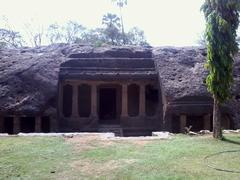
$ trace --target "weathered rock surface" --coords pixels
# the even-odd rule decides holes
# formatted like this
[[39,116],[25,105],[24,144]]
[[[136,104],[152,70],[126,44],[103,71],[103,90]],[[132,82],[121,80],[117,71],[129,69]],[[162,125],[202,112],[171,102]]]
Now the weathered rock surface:
[[1,49],[0,52],[0,100],[0,111],[12,113],[23,113],[28,114],[37,113],[43,110],[49,105],[55,106],[51,102],[55,97],[57,87],[58,73],[59,65],[66,60],[65,59],[61,51],[63,47],[61,46],[54,47],[53,45],[48,47],[34,48],[27,48],[15,50],[11,50]]
[[204,68],[204,61],[206,57],[206,52],[204,48],[196,48],[192,47],[184,48],[175,48],[167,47],[165,48],[158,48],[154,49],[154,56],[157,70],[158,70],[162,85],[167,101],[175,101],[181,99],[185,97],[208,97],[211,95],[207,91],[206,86],[205,88],[204,82],[207,72]]
[[[204,82],[207,75],[207,72],[204,67],[205,62],[206,58],[206,49],[201,47],[187,47],[181,48],[163,47],[161,48],[155,48],[153,51],[157,71],[158,71],[161,82],[162,89],[167,102],[180,101],[207,101],[211,100],[211,96],[208,92]],[[228,108],[232,113],[235,124],[236,127],[240,127],[240,53],[235,58],[234,73],[233,99],[226,104]]]

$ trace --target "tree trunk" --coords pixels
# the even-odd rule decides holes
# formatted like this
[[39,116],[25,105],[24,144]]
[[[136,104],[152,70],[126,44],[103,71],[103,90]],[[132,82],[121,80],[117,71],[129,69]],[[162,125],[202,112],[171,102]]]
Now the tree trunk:
[[214,100],[213,115],[213,137],[217,139],[222,139],[221,123],[221,118],[220,105],[217,99],[214,96]]
[[122,30],[123,42],[124,46],[126,43],[126,38],[124,28],[123,19],[122,14],[122,10],[120,6],[119,9],[120,7],[120,12],[121,26]]

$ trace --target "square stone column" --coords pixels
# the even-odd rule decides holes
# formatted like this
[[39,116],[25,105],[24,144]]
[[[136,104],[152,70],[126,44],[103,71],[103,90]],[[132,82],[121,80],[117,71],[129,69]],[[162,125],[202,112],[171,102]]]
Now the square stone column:
[[78,86],[77,84],[73,84],[72,87],[73,87],[72,100],[72,118],[77,118],[79,117],[78,108]]
[[96,118],[97,118],[98,114],[97,116],[97,88],[96,84],[92,84],[91,87],[91,117]]
[[0,133],[3,133],[4,131],[4,117],[2,116],[0,116]]
[[185,132],[185,128],[187,124],[187,116],[185,114],[181,114],[180,117],[180,129],[181,133],[184,133]]
[[52,116],[49,117],[50,128],[50,132],[58,132],[58,128],[57,119],[54,115],[54,117]]
[[121,117],[128,117],[128,94],[127,90],[128,86],[127,84],[122,84],[122,106]]
[[13,132],[14,134],[18,134],[20,131],[20,117],[18,116],[14,116],[13,119]]
[[59,81],[58,88],[58,109],[59,117],[63,117],[63,84],[60,82]]
[[206,116],[205,114],[203,118],[204,120],[204,130],[212,130],[210,129],[211,125],[211,114],[206,114]]
[[140,87],[140,95],[139,108],[139,112],[140,116],[143,116],[143,118],[146,114],[146,107],[145,103],[146,99],[145,94],[145,84],[141,84]]
[[41,131],[41,121],[42,121],[40,116],[36,116],[38,117],[35,117],[35,132],[40,133]]

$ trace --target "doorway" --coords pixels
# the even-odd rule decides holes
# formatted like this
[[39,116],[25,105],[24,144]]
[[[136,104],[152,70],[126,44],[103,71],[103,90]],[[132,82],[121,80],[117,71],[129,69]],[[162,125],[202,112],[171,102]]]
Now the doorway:
[[22,117],[20,123],[20,131],[24,133],[31,133],[35,132],[35,118],[33,117]]
[[100,88],[99,91],[99,120],[100,124],[117,124],[117,92],[116,88]]
[[13,117],[5,117],[4,120],[4,133],[13,134],[14,132]]

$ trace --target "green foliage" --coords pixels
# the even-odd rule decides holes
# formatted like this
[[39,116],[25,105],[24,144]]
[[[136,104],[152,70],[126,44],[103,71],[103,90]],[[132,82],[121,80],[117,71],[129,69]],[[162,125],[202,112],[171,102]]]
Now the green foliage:
[[136,27],[133,27],[133,28],[128,31],[130,32],[127,32],[126,37],[126,42],[127,40],[126,44],[130,45],[134,45],[143,46],[149,45],[145,38],[144,31]]
[[19,32],[14,31],[9,29],[0,29],[0,48],[3,47],[17,48],[22,46],[23,42],[24,44],[22,37]]
[[64,25],[58,25],[57,23],[49,25],[46,36],[50,42],[51,44],[56,43],[66,42],[67,43],[75,43],[82,39],[83,34],[85,31],[87,29],[77,22],[73,21],[69,21]]
[[219,102],[219,103],[223,103],[230,98],[231,92],[231,86],[233,82],[233,77],[232,73],[233,69],[234,56],[238,50],[238,45],[236,41],[236,31],[238,27],[239,21],[239,14],[240,0],[206,0],[201,9],[204,13],[207,22],[206,29],[207,51],[207,61],[206,66],[209,71],[209,75],[207,77],[206,82],[208,89]]
[[126,34],[126,42],[124,43],[121,31],[121,27],[120,18],[115,14],[108,13],[102,17],[102,27],[93,29],[86,28],[77,22],[70,21],[64,25],[55,24],[51,24],[48,28],[47,32],[46,37],[51,44],[56,43],[69,43],[90,44],[96,47],[99,47],[105,44],[118,46],[123,45],[138,45],[142,46],[144,45],[148,45],[144,35],[144,31],[136,27],[132,28]]
[[106,27],[103,30],[103,32],[105,36],[106,43],[109,43],[113,45],[121,45],[121,41],[122,39],[120,31],[121,24],[120,23],[120,19],[117,15],[109,13],[105,15],[104,15],[102,19],[102,24]]
[[86,29],[86,30],[83,34],[82,39],[78,42],[77,40],[76,43],[85,43],[90,44],[96,47],[101,47],[105,42],[104,33],[102,28],[98,28],[94,29],[88,29],[90,30]]
[[124,25],[122,13],[122,9],[126,4],[127,6],[127,0],[112,0],[112,2],[116,4],[119,8],[120,12],[118,13],[120,13],[121,25],[121,32],[122,30],[121,34],[122,33],[121,37],[122,37],[123,44],[125,45],[127,41],[126,36],[124,29]]
[[61,30],[62,27],[56,23],[52,24],[50,24],[47,30],[47,34],[46,35],[51,44],[61,42],[63,37],[63,33],[62,35]]

